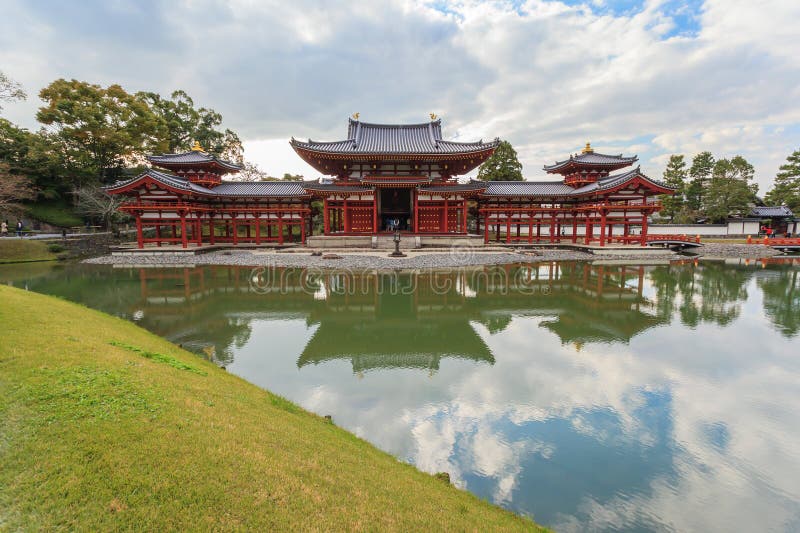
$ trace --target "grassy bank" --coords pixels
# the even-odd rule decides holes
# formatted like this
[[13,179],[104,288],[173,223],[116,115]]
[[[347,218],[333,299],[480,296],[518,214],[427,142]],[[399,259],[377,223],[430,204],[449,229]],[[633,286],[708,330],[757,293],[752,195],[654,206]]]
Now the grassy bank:
[[537,529],[533,522],[506,512],[398,461],[339,428],[184,351],[132,324],[58,299],[0,285],[0,525],[10,530],[98,530],[121,529],[154,530],[510,530]]
[[55,226],[68,228],[78,226],[83,226],[84,222],[83,218],[76,213],[74,208],[69,202],[53,200],[55,201],[40,201],[26,205],[26,216]]
[[50,251],[48,243],[10,236],[5,238],[0,238],[0,264],[5,263],[12,263],[42,261],[49,261],[57,259],[56,254]]

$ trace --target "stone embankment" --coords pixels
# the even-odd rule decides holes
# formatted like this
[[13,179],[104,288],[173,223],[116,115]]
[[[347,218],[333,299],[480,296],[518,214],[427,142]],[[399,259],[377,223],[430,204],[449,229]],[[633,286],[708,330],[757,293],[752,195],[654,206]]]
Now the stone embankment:
[[763,244],[738,244],[716,243],[707,243],[702,246],[690,251],[702,257],[743,258],[749,259],[774,257],[781,254],[781,252]]

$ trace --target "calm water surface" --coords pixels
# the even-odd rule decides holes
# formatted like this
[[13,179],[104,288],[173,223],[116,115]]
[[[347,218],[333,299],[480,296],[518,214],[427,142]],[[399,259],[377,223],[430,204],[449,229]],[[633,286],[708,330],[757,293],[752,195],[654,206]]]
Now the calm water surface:
[[800,531],[800,260],[766,262],[680,262],[656,266],[547,263],[459,272],[355,273],[216,267],[189,269],[115,268],[80,265],[26,265],[0,268],[1,282],[77,301],[130,320],[320,414],[331,414],[336,423],[428,472],[447,471],[457,485],[562,531]]

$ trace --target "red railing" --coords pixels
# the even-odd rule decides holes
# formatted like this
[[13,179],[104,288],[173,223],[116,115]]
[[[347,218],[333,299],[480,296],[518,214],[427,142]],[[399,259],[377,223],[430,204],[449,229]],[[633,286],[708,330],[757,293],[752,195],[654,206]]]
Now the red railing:
[[752,236],[747,236],[747,244],[763,244],[769,246],[800,246],[800,238],[772,238],[766,237],[755,239],[752,238]]
[[[676,242],[683,242],[696,244],[700,244],[701,240],[699,235],[694,236],[682,235],[654,234],[649,234],[645,236],[645,242],[661,242],[665,241]],[[608,238],[608,242],[614,242],[626,244],[637,244],[642,242],[642,235],[628,235],[626,236],[613,236]]]

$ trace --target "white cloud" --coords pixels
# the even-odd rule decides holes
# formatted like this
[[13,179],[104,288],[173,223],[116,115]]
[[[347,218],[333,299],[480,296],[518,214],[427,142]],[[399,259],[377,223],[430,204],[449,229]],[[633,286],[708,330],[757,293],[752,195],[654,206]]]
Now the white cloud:
[[[646,1],[641,9],[615,16],[601,1],[576,6],[532,0],[517,6],[504,2],[462,2],[442,7],[442,3],[402,0],[334,5],[308,1],[274,2],[185,0],[181,3],[152,1],[144,4],[88,2],[66,6],[8,1],[0,27],[0,65],[33,93],[56,77],[75,77],[105,84],[118,81],[131,90],[148,89],[166,93],[178,87],[187,90],[198,103],[218,109],[247,142],[247,154],[274,175],[303,169],[276,139],[307,138],[335,139],[344,136],[346,117],[358,110],[364,119],[381,122],[424,120],[431,111],[442,115],[449,137],[506,137],[517,147],[529,178],[541,176],[541,166],[592,141],[597,149],[639,153],[644,170],[658,177],[667,153],[709,150],[721,156],[744,155],[755,164],[762,192],[786,156],[800,145],[800,110],[792,104],[800,97],[800,32],[796,32],[800,3],[707,0],[695,15],[700,29],[690,34],[674,33],[687,9],[673,9],[670,2]],[[26,103],[7,106],[6,116],[32,127],[37,100],[33,97]]]

